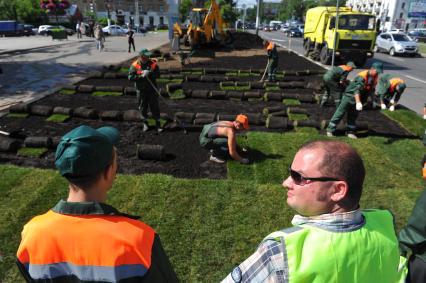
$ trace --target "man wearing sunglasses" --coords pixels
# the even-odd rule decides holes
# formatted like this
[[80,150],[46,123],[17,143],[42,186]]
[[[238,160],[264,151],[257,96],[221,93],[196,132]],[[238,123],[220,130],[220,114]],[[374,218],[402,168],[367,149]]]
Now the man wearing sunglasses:
[[289,175],[282,184],[287,190],[287,204],[297,212],[292,221],[293,227],[274,232],[266,237],[252,255],[238,266],[225,278],[222,282],[343,282],[347,283],[364,282],[395,282],[399,279],[398,268],[399,260],[398,243],[391,213],[384,210],[361,210],[359,205],[365,173],[363,162],[357,152],[347,144],[339,141],[314,141],[304,145],[296,154],[289,170]]

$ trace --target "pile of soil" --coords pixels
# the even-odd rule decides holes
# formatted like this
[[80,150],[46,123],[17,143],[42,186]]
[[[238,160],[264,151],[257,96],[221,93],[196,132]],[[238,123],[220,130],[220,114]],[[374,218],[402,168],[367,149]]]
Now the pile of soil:
[[[185,123],[178,126],[170,120],[168,130],[158,136],[154,130],[143,133],[140,121],[103,121],[99,119],[86,119],[74,117],[63,123],[48,122],[45,117],[30,114],[27,118],[0,117],[0,131],[19,132],[18,141],[23,142],[24,137],[47,136],[57,140],[65,133],[82,124],[86,124],[95,128],[107,125],[115,127],[120,131],[122,137],[118,146],[119,172],[129,174],[160,173],[185,178],[226,178],[226,164],[219,164],[209,161],[209,153],[199,146],[198,137],[202,126]],[[261,49],[261,40],[254,35],[248,34],[237,34],[235,46],[247,46],[235,50],[214,52],[214,57],[194,57],[189,65],[184,67],[183,71],[193,68],[225,68],[249,71],[253,69],[258,70],[264,68],[266,61],[265,51]],[[165,117],[172,119],[177,112],[226,114],[233,115],[244,113],[260,114],[265,107],[281,105],[281,102],[265,101],[243,101],[212,99],[187,98],[179,100],[160,100],[160,108]],[[72,95],[67,95],[56,93],[31,104],[55,107],[59,106],[71,108],[86,107],[95,109],[100,113],[104,111],[125,111],[137,108],[135,96],[129,95],[97,97],[90,94],[78,92]],[[410,134],[378,111],[368,110],[360,112],[358,122],[370,125],[368,134],[393,137],[410,137]],[[51,148],[39,158],[22,157],[14,153],[0,152],[0,162],[45,168],[54,168],[54,148]],[[279,71],[320,70],[322,68],[290,52],[280,50]],[[136,144],[164,145],[166,157],[163,161],[142,160],[137,158]],[[334,111],[334,106],[322,108],[313,103],[302,103],[298,108],[306,109],[310,120],[319,121],[330,119]],[[90,78],[77,84],[81,85],[133,87],[133,83],[122,77],[120,78]],[[201,82],[185,81],[182,89],[220,90],[220,84],[216,82]],[[284,80],[302,80],[306,84],[315,84],[321,80],[320,75],[309,75],[305,76],[284,76]],[[286,93],[315,96],[314,90],[309,88],[281,90]],[[181,68],[180,62],[173,60],[159,62],[160,69]],[[251,126],[253,131],[272,131],[265,127],[265,123]],[[131,59],[120,66],[112,66],[107,72],[129,66]],[[257,81],[259,77],[240,77],[242,81]],[[166,47],[162,47],[161,52],[167,52]],[[253,162],[256,162],[255,156],[250,156]],[[164,89],[165,85],[160,83],[159,87]],[[181,127],[189,131],[185,134]],[[261,90],[262,95],[266,90]]]

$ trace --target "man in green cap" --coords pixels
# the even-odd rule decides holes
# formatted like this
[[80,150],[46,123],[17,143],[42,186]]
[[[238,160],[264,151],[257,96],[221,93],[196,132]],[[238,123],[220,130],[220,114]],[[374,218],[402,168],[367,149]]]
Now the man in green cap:
[[151,53],[146,49],[142,49],[139,54],[141,56],[131,64],[129,71],[128,79],[135,82],[135,87],[137,91],[137,95],[138,107],[141,112],[144,133],[148,130],[147,120],[148,116],[148,108],[149,108],[156,123],[157,132],[161,133],[163,129],[161,128],[160,119],[160,111],[158,97],[160,95],[157,91],[156,79],[160,76],[159,68],[156,60],[150,59]]
[[376,95],[380,101],[381,109],[384,110],[389,106],[389,111],[394,111],[397,104],[400,98],[406,87],[405,81],[400,78],[390,74],[382,74],[379,78],[378,84],[376,90]]
[[356,67],[354,63],[350,61],[346,65],[342,65],[333,67],[324,74],[323,79],[325,85],[326,91],[323,95],[321,99],[320,106],[323,107],[329,99],[330,95],[333,97],[336,109],[340,103],[343,91],[344,91],[348,83],[347,77],[350,72]]
[[107,127],[95,129],[84,125],[74,129],[63,136],[57,148],[55,156],[55,164],[61,175],[67,179],[69,191],[67,200],[62,200],[51,210],[30,220],[23,229],[21,243],[17,252],[18,266],[27,282],[178,282],[176,275],[161,244],[160,238],[153,228],[138,220],[139,217],[126,214],[105,203],[108,192],[111,188],[115,179],[117,170],[117,151],[115,147],[119,141],[119,132],[115,128]]
[[368,96],[372,96],[374,93],[378,78],[378,74],[383,73],[383,64],[379,62],[375,62],[369,70],[365,70],[359,73],[354,79],[346,88],[341,101],[330,121],[327,130],[327,136],[333,137],[337,127],[337,126],[347,112],[347,137],[355,139],[358,137],[355,135],[356,127],[356,120],[358,115],[358,111],[362,111],[363,107],[363,103],[367,100]]

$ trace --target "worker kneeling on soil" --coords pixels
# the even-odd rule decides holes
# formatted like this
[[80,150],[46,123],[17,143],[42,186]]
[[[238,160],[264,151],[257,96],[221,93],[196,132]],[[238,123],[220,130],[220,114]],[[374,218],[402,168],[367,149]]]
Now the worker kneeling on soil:
[[356,120],[358,116],[358,112],[363,110],[363,103],[367,101],[368,96],[372,96],[374,93],[378,78],[378,74],[383,73],[383,64],[379,62],[375,62],[369,70],[365,70],[359,73],[354,79],[346,88],[340,104],[333,115],[327,128],[327,136],[333,137],[337,127],[337,126],[347,112],[347,137],[356,139],[358,137],[355,135],[356,127]]
[[275,45],[271,40],[271,42],[267,41],[263,41],[264,45],[267,51],[268,61],[268,66],[267,64],[268,72],[268,81],[273,83],[276,79],[275,75],[278,65],[278,54],[277,49]]
[[146,49],[142,49],[139,54],[140,56],[137,60],[133,62],[129,70],[128,79],[135,82],[135,85],[137,97],[138,107],[141,113],[143,125],[143,130],[145,133],[148,129],[147,121],[148,113],[148,108],[149,108],[156,123],[156,127],[159,134],[163,130],[160,125],[160,111],[158,99],[156,79],[161,75],[156,61],[149,58],[152,54]]
[[394,77],[390,74],[384,74],[379,77],[378,84],[376,90],[376,94],[380,100],[381,109],[384,110],[389,106],[389,111],[394,111],[397,104],[400,98],[406,87],[405,81],[398,77]]
[[345,65],[342,65],[333,67],[324,74],[323,79],[325,85],[326,91],[323,95],[320,104],[321,108],[325,105],[331,95],[333,97],[336,109],[340,103],[342,95],[349,82],[347,79],[348,74],[356,67],[353,62],[349,62]]
[[224,163],[228,155],[237,161],[243,164],[249,164],[249,159],[240,156],[237,149],[238,147],[236,141],[236,132],[249,129],[249,125],[247,116],[241,114],[236,117],[235,121],[220,121],[205,125],[204,126],[199,138],[200,145],[204,148],[208,149],[211,153],[210,160],[219,163]]

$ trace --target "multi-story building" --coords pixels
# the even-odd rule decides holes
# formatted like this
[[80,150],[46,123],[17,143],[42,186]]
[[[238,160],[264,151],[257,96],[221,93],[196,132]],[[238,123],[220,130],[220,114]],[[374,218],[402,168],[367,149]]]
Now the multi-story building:
[[[416,14],[409,10],[410,0],[347,0],[346,5],[353,8],[355,10],[375,14],[380,23],[380,29],[383,30],[399,29],[406,31],[418,28],[423,28],[426,23],[424,17],[412,17],[415,16],[423,16],[423,13],[418,13]],[[426,1],[417,0],[412,2],[425,2],[424,5],[426,5]]]
[[84,16],[88,11],[96,13],[98,18],[105,17],[117,22],[120,25],[132,22],[134,25],[141,26],[149,26],[168,25],[168,7],[167,0],[75,0],[71,3],[77,5]]

